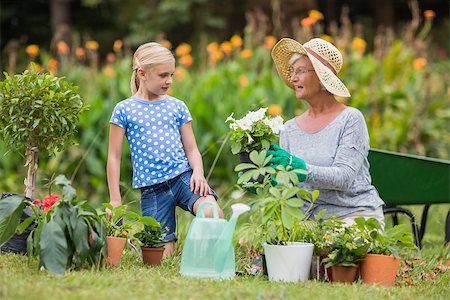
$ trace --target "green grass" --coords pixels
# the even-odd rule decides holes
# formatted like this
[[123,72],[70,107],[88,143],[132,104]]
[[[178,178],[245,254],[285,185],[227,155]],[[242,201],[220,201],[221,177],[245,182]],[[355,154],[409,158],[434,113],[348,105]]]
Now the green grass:
[[[326,282],[310,281],[294,284],[269,282],[266,276],[260,275],[256,276],[240,275],[229,281],[215,281],[179,276],[180,250],[171,258],[166,259],[160,267],[145,267],[135,252],[127,249],[124,253],[121,265],[117,268],[87,269],[69,272],[62,276],[55,276],[38,269],[38,263],[36,259],[29,260],[24,256],[8,254],[0,256],[0,299],[162,299],[297,299],[301,298],[322,299],[447,299],[450,292],[450,270],[437,267],[440,257],[450,257],[450,247],[444,247],[444,224],[449,205],[431,206],[428,226],[424,241],[423,251],[413,253],[407,258],[414,266],[397,278],[396,286],[387,288],[364,284],[360,282],[345,285]],[[179,218],[180,225],[179,232],[181,236],[185,235],[191,218],[190,214],[182,213]],[[237,250],[238,261],[237,266],[238,271],[244,270],[246,260],[241,251]],[[413,207],[414,212],[420,216],[419,207]]]
[[[413,286],[404,285],[386,288],[359,283],[349,285],[312,281],[294,284],[269,282],[264,276],[239,276],[229,281],[215,281],[179,276],[179,256],[165,260],[161,267],[152,267],[144,266],[138,257],[132,251],[126,251],[120,266],[116,268],[106,268],[99,271],[95,270],[84,270],[69,272],[63,276],[54,276],[44,271],[37,270],[37,261],[32,259],[29,263],[26,257],[8,254],[0,256],[0,299],[154,299],[295,299],[302,298],[325,299],[331,298],[336,299],[445,299],[449,292],[449,272],[439,274],[432,280],[421,280]],[[427,271],[426,266],[420,271]]]

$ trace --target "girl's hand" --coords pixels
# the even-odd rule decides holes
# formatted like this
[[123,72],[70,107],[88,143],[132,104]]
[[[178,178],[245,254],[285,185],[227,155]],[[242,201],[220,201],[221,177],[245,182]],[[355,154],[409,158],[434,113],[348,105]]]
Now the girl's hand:
[[198,193],[201,196],[206,196],[210,194],[210,188],[203,174],[193,171],[193,173],[190,180],[190,190],[196,194]]

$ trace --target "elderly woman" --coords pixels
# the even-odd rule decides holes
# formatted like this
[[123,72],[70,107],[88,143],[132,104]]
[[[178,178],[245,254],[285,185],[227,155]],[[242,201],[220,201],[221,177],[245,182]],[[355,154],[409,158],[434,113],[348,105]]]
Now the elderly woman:
[[313,216],[323,209],[330,214],[349,224],[353,223],[356,217],[375,217],[384,228],[383,202],[375,188],[371,183],[368,160],[369,140],[368,132],[364,118],[361,112],[336,100],[335,96],[350,97],[350,93],[344,84],[337,76],[342,67],[343,62],[342,55],[336,47],[327,41],[317,38],[313,39],[302,45],[293,39],[283,38],[273,48],[272,55],[277,71],[284,82],[295,91],[296,98],[306,101],[309,107],[305,112],[285,123],[285,128],[280,134],[280,147],[272,145],[269,153],[273,155],[271,163],[275,165],[290,165],[295,168],[305,170],[307,175],[299,174],[300,186],[310,190],[320,190],[319,196],[314,204],[311,215]]

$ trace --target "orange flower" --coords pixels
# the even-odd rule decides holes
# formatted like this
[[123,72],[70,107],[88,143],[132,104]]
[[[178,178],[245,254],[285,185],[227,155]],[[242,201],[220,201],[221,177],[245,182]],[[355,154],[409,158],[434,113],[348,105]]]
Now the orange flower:
[[220,48],[224,54],[228,56],[231,55],[232,51],[232,44],[229,42],[223,42],[222,44],[221,42]]
[[215,42],[211,42],[213,43],[208,44],[207,49],[208,52],[210,53],[214,52],[218,50],[218,44]]
[[62,41],[59,41],[56,46],[58,54],[62,55],[66,55],[69,54],[70,50],[70,49],[66,42]]
[[252,57],[253,53],[251,49],[245,49],[240,52],[240,56],[243,58],[248,58]]
[[181,56],[179,60],[179,63],[184,66],[186,67],[190,67],[193,63],[193,59],[191,55],[187,54],[182,56]]
[[90,50],[94,51],[98,49],[99,47],[99,45],[97,41],[90,40],[92,41],[88,41],[85,43],[85,47]]
[[217,50],[211,53],[210,53],[209,57],[209,61],[210,65],[215,65],[217,61],[220,61],[223,57],[223,53],[219,50]]
[[413,66],[415,70],[419,70],[423,69],[426,65],[427,64],[427,60],[425,58],[421,57],[419,58],[414,59],[413,64]]
[[177,56],[181,57],[187,55],[191,53],[192,48],[189,44],[185,43],[181,43],[176,49],[175,51]]
[[320,20],[323,20],[324,18],[323,14],[319,11],[315,10],[310,10],[309,13],[309,18],[311,18],[315,20],[316,22]]
[[247,77],[245,75],[241,75],[239,78],[239,83],[241,87],[245,87],[249,85],[249,81]]
[[269,106],[267,112],[270,116],[277,116],[281,115],[282,111],[282,109],[280,105],[276,104],[273,104]]
[[353,49],[360,54],[363,54],[365,52],[366,46],[366,41],[363,39],[356,37],[352,39],[352,45]]
[[84,58],[85,56],[85,50],[83,48],[79,47],[77,49],[76,47],[75,53],[76,57],[80,59]]
[[322,39],[331,43],[335,42],[334,41],[334,40],[331,36],[327,35],[323,34],[325,35],[321,35],[320,38],[322,38]]
[[425,10],[423,13],[425,18],[428,19],[434,19],[436,16],[435,12],[432,10]]
[[181,68],[176,68],[174,75],[175,81],[179,82],[183,81],[183,80],[188,74],[186,70],[186,69],[179,67]]
[[116,77],[116,73],[114,69],[111,65],[106,65],[108,66],[105,66],[104,70],[104,74],[108,77],[112,78]]
[[122,48],[123,44],[122,40],[115,40],[113,46],[113,50],[116,52],[120,52]]
[[39,46],[35,44],[31,44],[26,47],[26,52],[31,58],[35,58],[39,55],[40,51]]
[[109,54],[108,52],[106,59],[108,63],[113,63],[116,59],[116,57],[114,53],[110,52]]
[[164,47],[168,49],[171,49],[172,47],[172,45],[170,41],[163,39],[165,40],[163,40],[159,43]]
[[310,17],[309,17],[302,19],[300,22],[301,26],[305,28],[308,28],[315,24],[317,21],[317,20]]
[[243,41],[241,37],[237,35],[233,35],[230,40],[231,43],[234,48],[239,48],[243,45]]
[[58,65],[59,64],[57,60],[53,58],[51,58],[48,62],[48,69],[52,74],[56,74],[57,73],[57,69]]
[[30,63],[27,68],[27,70],[39,73],[42,71],[42,66],[40,64],[36,63]]
[[271,36],[266,36],[264,39],[264,48],[270,50],[272,49],[276,42],[277,41],[275,37],[270,35]]

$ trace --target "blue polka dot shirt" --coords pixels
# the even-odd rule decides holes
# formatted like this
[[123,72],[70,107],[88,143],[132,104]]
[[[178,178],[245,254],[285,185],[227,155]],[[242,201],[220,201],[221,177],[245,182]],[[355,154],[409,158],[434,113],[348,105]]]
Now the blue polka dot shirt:
[[152,101],[144,100],[133,97],[123,100],[116,105],[111,116],[110,122],[125,129],[125,135],[130,147],[131,156],[133,168],[133,177],[132,184],[134,188],[139,188],[154,185],[169,180],[190,169],[181,139],[180,128],[182,125],[192,120],[190,113],[186,105],[180,100],[166,95],[164,98],[156,101]]

